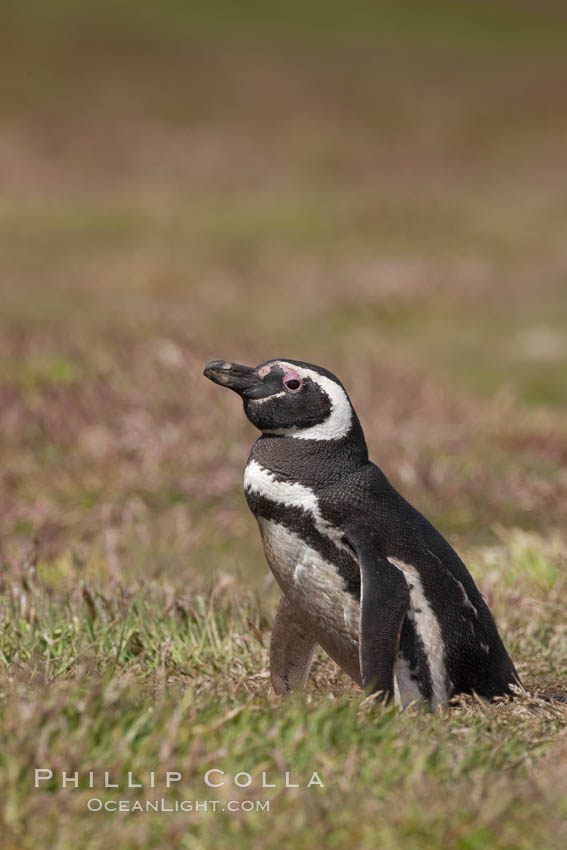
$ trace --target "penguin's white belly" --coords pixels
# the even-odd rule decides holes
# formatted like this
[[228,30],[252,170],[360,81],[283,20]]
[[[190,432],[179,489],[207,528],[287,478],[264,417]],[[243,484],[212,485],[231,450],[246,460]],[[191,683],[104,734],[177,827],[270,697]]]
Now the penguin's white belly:
[[357,683],[361,684],[358,647],[360,610],[358,601],[344,589],[344,583],[335,566],[283,525],[258,516],[258,521],[267,560],[276,579],[298,616],[310,630],[323,648]]
[[[276,579],[298,616],[310,630],[324,650],[355,682],[361,686],[359,655],[359,634],[360,606],[358,601],[344,589],[343,580],[334,565],[322,557],[320,553],[307,545],[303,539],[278,522],[257,517],[267,560]],[[423,698],[411,673],[408,663],[400,653],[394,667],[394,687],[396,703],[402,708]]]

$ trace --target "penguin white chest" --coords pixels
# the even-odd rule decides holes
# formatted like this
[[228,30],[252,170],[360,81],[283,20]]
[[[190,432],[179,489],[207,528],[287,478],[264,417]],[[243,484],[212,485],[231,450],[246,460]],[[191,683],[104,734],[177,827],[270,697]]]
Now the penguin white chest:
[[311,547],[299,536],[277,522],[259,517],[258,522],[267,559],[271,569],[282,590],[294,608],[328,654],[356,681],[360,681],[358,649],[358,639],[360,610],[358,601],[344,589],[344,583],[335,566],[323,558],[321,554]]
[[[288,525],[256,513],[267,561],[278,583],[297,615],[327,653],[357,684],[361,685],[359,654],[360,605],[358,600],[345,589],[344,581],[336,565],[327,559],[309,543],[301,533],[292,531]],[[339,548],[344,548],[343,533],[325,520],[321,513],[318,500],[314,491],[298,483],[277,480],[272,473],[253,460],[248,463],[243,483],[248,498],[258,496],[270,503],[277,516],[277,506],[301,509],[301,513],[319,535],[325,536]],[[402,707],[422,697],[406,661],[400,652],[394,668],[396,702]]]

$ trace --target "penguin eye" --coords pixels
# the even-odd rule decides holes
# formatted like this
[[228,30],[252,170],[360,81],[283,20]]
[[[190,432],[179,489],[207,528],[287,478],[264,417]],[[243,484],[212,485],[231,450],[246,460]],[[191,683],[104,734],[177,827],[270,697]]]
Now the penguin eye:
[[290,371],[284,375],[283,382],[285,388],[292,392],[296,392],[300,390],[302,386],[302,381],[298,374]]

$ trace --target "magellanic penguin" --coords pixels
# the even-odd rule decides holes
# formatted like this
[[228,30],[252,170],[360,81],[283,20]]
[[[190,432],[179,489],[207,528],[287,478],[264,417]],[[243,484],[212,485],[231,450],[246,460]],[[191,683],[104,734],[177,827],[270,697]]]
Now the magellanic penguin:
[[283,593],[274,623],[270,651],[271,682],[278,695],[305,683],[317,643],[362,689],[394,700],[401,709],[414,702],[427,703],[433,709],[445,705],[454,694],[473,692],[488,699],[512,693],[521,684],[492,616],[464,563],[440,533],[398,493],[380,469],[370,461],[362,428],[342,383],[326,369],[299,361],[278,358],[252,368],[221,360],[208,363],[203,374],[212,381],[235,391],[242,398],[246,416],[262,433],[251,449],[244,476],[245,497],[258,522],[267,561]]

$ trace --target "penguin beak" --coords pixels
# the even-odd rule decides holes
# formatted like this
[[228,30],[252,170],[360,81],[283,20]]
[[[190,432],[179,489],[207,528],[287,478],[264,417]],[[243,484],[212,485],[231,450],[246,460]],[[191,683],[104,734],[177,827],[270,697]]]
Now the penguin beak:
[[215,383],[228,388],[245,397],[256,397],[264,387],[263,383],[257,374],[254,368],[221,360],[210,361],[205,367],[203,375]]

